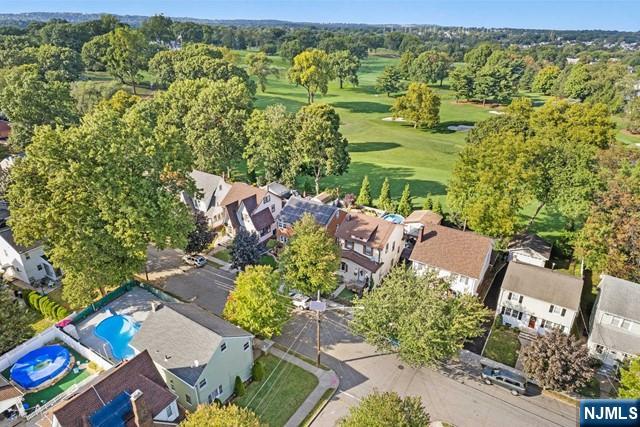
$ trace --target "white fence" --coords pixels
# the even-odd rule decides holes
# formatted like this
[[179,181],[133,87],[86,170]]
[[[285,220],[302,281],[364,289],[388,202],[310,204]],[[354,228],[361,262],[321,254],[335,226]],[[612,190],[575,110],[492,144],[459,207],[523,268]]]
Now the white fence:
[[0,356],[0,372],[10,367],[21,357],[31,351],[41,347],[53,341],[60,340],[84,357],[97,365],[104,370],[111,368],[112,364],[96,353],[92,350],[84,346],[54,326],[52,326],[41,333],[6,353]]

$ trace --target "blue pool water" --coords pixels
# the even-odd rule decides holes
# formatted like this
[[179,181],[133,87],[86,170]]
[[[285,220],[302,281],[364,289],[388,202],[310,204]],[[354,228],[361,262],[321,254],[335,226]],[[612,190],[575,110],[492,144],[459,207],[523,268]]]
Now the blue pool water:
[[404,222],[404,218],[402,215],[396,214],[387,214],[383,216],[384,221],[385,220],[391,222],[395,224],[401,224]]
[[135,352],[129,345],[129,343],[140,327],[133,319],[127,316],[119,315],[113,315],[99,322],[95,329],[95,334],[102,339],[109,343],[113,356],[118,360],[128,359],[134,356]]
[[69,351],[64,347],[60,345],[51,345],[41,347],[28,353],[19,359],[12,367],[10,371],[11,380],[27,390],[35,388],[65,372],[69,366],[71,358]]

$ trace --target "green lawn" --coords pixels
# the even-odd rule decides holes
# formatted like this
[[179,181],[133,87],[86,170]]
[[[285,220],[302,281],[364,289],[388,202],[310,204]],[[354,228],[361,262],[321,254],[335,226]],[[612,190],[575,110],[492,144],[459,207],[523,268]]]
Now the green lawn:
[[356,294],[350,290],[345,288],[338,294],[338,298],[348,301],[353,301],[354,298],[356,298]]
[[494,324],[484,350],[483,356],[503,364],[513,367],[515,367],[518,357],[518,352],[520,348],[520,343],[518,339],[518,332],[514,329],[507,329],[503,327],[499,327]]
[[259,265],[266,265],[270,266],[275,269],[276,269],[278,265],[275,259],[270,255],[262,255],[258,261]]
[[231,258],[230,251],[227,249],[223,249],[213,254],[214,257],[219,259],[225,262],[231,262]]
[[259,359],[265,364],[265,376],[263,381],[251,383],[247,388],[247,392],[242,398],[236,399],[234,403],[249,408],[255,412],[263,422],[273,426],[281,426],[285,424],[315,387],[318,383],[317,378],[312,374],[299,367],[284,361],[272,355],[265,355]]

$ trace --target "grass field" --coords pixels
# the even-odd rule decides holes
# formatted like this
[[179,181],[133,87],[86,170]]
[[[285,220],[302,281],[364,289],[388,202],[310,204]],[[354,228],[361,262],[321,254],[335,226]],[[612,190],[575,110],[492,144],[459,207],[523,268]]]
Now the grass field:
[[312,374],[299,367],[270,355],[265,355],[259,359],[265,364],[265,376],[262,381],[253,383],[248,386],[245,396],[234,401],[238,405],[249,408],[259,416],[262,422],[267,423],[271,426],[281,426],[285,424],[315,387],[318,383],[317,378]]
[[521,346],[518,337],[518,333],[515,329],[507,328],[501,325],[494,324],[484,350],[483,355],[485,357],[506,365],[513,367],[515,367],[518,357],[518,352]]

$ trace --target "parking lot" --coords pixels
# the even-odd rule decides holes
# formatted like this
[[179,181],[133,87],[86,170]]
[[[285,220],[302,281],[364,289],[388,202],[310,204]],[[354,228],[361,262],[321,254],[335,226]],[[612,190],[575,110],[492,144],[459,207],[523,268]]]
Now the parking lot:
[[159,250],[151,248],[148,254],[148,261],[147,266],[149,282],[169,293],[185,301],[193,302],[203,308],[216,314],[221,315],[229,293],[234,287],[235,273],[230,271],[220,269],[210,263],[200,269],[185,264],[182,260],[183,253],[173,249]]

